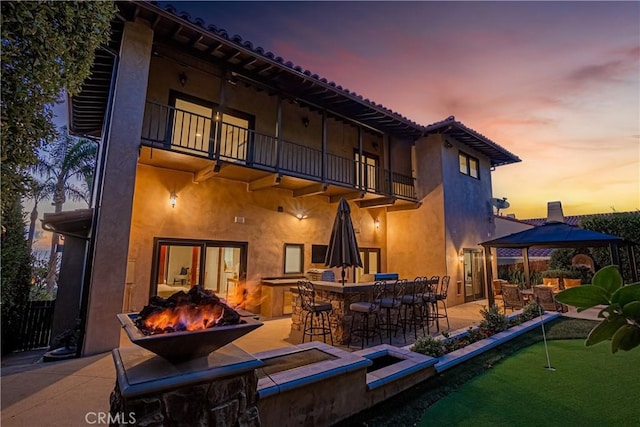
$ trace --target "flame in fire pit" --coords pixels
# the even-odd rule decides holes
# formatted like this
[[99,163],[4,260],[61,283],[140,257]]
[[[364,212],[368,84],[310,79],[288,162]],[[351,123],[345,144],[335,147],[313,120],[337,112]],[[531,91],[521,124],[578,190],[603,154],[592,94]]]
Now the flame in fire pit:
[[188,293],[178,292],[165,299],[158,297],[152,297],[149,304],[140,312],[135,324],[145,335],[179,331],[196,331],[214,327],[242,323],[240,315],[217,297],[213,291],[204,289],[200,286],[194,286]]
[[150,330],[184,330],[191,331],[200,330],[212,327],[218,324],[221,320],[225,311],[220,304],[213,306],[209,305],[205,306],[184,305],[171,308],[152,314],[144,320],[144,326]]

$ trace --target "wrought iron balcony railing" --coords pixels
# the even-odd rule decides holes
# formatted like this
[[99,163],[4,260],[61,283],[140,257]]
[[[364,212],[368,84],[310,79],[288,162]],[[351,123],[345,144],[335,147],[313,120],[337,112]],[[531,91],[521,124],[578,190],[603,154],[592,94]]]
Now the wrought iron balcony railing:
[[225,162],[239,164],[249,167],[281,173],[287,175],[341,186],[378,194],[397,197],[412,200],[416,199],[414,178],[367,163],[329,153],[324,153],[320,150],[281,139],[229,123],[219,120],[185,111],[147,100],[141,138],[144,145],[163,148]]

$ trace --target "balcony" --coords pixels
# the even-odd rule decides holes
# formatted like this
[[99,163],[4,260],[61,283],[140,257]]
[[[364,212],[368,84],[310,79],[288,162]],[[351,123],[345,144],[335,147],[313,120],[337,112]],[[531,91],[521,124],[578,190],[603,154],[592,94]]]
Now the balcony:
[[250,191],[273,186],[292,190],[295,196],[322,194],[329,196],[333,201],[343,197],[362,200],[364,207],[386,204],[416,204],[414,178],[384,169],[379,166],[336,155],[272,136],[260,133],[237,124],[223,115],[223,121],[149,101],[146,106],[141,138],[142,145],[140,162],[194,173],[194,180],[199,181],[215,176],[248,182]]

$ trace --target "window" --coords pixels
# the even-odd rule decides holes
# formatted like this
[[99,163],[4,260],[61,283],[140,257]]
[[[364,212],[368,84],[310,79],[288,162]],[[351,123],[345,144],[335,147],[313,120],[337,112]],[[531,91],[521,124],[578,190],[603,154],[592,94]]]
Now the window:
[[[361,259],[363,263],[363,267],[355,267],[355,276],[356,282],[360,282],[361,278],[364,274],[371,275],[379,272],[380,260],[381,256],[381,252],[380,248],[364,248],[360,247],[359,250]],[[370,281],[369,279],[364,281]]]
[[354,159],[356,163],[356,185],[365,190],[371,192],[378,192],[378,182],[377,184],[378,176],[378,157],[364,152],[361,157],[359,152],[354,152]]
[[298,274],[303,272],[304,260],[304,244],[293,244],[285,243],[284,248],[284,274]]
[[165,298],[181,290],[187,292],[192,286],[201,285],[205,288],[213,291],[222,298],[226,300],[233,296],[239,281],[246,276],[247,266],[247,250],[248,244],[244,242],[196,240],[163,238],[154,238],[154,257],[152,271],[152,278],[151,295],[158,295]]
[[248,145],[250,141],[250,130],[253,129],[254,117],[236,110],[226,109],[221,113],[217,111],[218,106],[212,103],[179,93],[171,92],[171,99],[173,107],[171,118],[171,148],[183,151],[197,151],[203,153],[213,154],[219,142],[220,157],[226,161],[243,163],[247,161],[250,151]]
[[474,158],[463,152],[459,152],[459,169],[462,174],[468,175],[474,178],[479,179],[479,163],[478,159]]

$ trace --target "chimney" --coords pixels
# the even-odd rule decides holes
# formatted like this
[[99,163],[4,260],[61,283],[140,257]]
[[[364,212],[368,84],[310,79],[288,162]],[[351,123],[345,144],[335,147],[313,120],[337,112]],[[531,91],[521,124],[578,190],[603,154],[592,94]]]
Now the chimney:
[[555,201],[553,202],[548,202],[548,210],[546,223],[557,222],[564,223],[564,217],[562,209],[561,201]]

